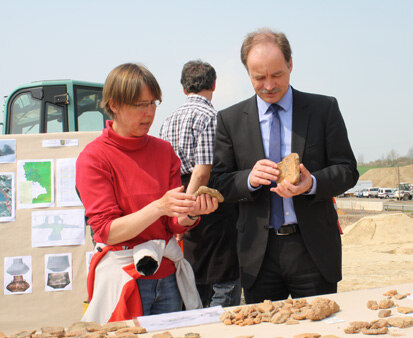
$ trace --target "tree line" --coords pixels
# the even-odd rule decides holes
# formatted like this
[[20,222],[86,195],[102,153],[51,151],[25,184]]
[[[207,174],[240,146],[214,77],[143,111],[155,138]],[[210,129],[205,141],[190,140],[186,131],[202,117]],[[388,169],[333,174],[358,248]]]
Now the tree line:
[[413,147],[410,147],[406,155],[402,156],[395,150],[391,149],[387,154],[383,154],[380,159],[366,163],[362,154],[358,155],[357,159],[358,165],[376,167],[389,167],[404,166],[408,165],[413,164]]

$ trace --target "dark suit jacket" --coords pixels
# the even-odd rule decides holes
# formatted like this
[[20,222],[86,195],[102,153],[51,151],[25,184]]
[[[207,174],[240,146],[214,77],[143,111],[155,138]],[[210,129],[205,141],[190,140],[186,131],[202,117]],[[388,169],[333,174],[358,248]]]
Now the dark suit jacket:
[[[341,240],[337,225],[337,215],[332,202],[332,197],[342,193],[355,185],[358,179],[356,161],[349,142],[345,125],[335,98],[300,92],[293,89],[292,147],[291,151],[299,154],[300,160],[317,180],[317,190],[315,195],[303,195],[292,197],[301,235],[310,254],[323,276],[332,284],[341,280]],[[239,260],[242,285],[245,289],[251,287],[254,282],[262,264],[267,245],[270,208],[270,195],[269,186],[264,186],[256,192],[249,192],[247,182],[249,173],[257,161],[265,158],[259,122],[256,95],[218,113],[217,128],[214,156],[213,173],[215,180],[214,186],[220,190],[228,202],[239,202],[239,216],[237,221],[238,239],[237,248]]]

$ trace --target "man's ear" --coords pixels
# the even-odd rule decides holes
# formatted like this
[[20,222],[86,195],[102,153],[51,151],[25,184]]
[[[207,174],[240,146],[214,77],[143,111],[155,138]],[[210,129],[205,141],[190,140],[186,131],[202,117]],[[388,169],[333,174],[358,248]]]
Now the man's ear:
[[188,94],[187,90],[183,87],[182,88],[185,95],[189,95]]
[[211,90],[214,91],[215,91],[216,85],[216,80],[215,80]]

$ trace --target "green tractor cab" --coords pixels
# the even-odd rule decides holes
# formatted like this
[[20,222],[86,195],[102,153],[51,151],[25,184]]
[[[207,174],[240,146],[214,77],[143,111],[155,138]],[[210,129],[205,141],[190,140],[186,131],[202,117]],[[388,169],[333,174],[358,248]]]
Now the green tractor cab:
[[103,84],[71,80],[52,80],[35,82],[20,86],[11,93],[8,97],[5,104],[4,115],[3,134],[29,134],[63,132],[84,131],[99,131],[103,129],[108,118],[104,113],[100,105],[102,97]]

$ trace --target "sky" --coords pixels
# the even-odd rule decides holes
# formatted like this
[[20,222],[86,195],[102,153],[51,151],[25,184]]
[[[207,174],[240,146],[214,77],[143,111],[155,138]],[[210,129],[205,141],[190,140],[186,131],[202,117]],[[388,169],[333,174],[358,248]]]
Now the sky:
[[307,0],[204,1],[74,0],[68,1],[50,0],[0,0],[0,30],[2,43],[0,57],[0,99],[6,96],[19,85],[37,80],[72,79],[103,83],[111,69],[125,62],[143,63],[156,77],[163,92],[162,104],[158,108],[150,134],[157,137],[162,121],[186,100],[179,81],[182,67],[188,60],[201,59],[213,65],[217,72],[217,86],[212,102],[217,111],[248,98],[254,94],[248,75],[240,60],[240,47],[246,34],[264,26],[285,33],[291,44],[293,55],[293,67],[290,82],[294,89],[336,97],[346,124],[349,137],[356,158],[365,162],[385,158],[390,151],[395,151],[400,156],[406,156],[413,143],[413,107],[411,103],[413,71],[413,1],[407,0]]

